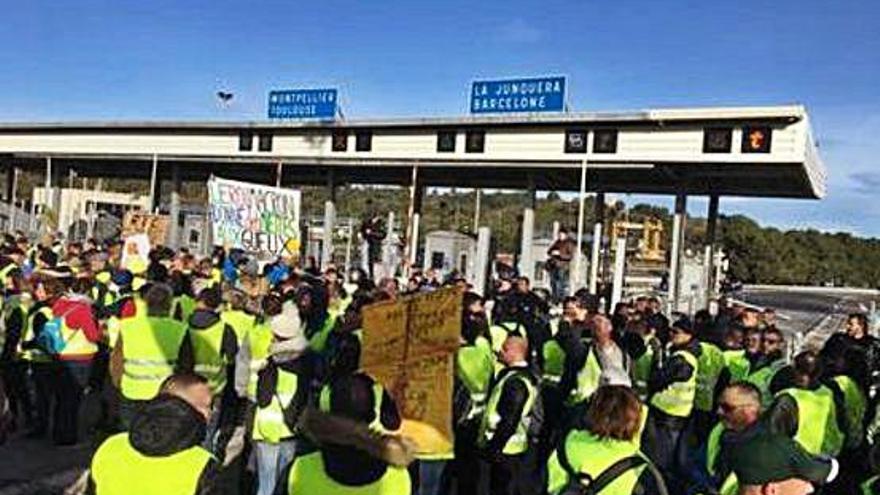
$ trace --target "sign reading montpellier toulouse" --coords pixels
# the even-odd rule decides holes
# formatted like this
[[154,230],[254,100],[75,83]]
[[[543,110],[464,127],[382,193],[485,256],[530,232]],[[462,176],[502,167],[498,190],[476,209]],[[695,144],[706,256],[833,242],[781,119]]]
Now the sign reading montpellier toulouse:
[[337,107],[337,89],[299,89],[295,90],[276,90],[269,93],[268,115],[270,119],[324,118],[331,119],[335,118]]
[[470,113],[519,113],[564,111],[565,100],[566,78],[561,76],[488,81],[475,81],[472,85],[470,108]]

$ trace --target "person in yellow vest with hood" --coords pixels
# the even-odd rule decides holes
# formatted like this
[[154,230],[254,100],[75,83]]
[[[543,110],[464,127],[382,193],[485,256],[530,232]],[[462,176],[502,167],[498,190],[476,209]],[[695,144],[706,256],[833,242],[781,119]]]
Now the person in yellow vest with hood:
[[225,449],[225,441],[232,432],[236,415],[235,404],[237,400],[234,389],[236,356],[238,352],[238,341],[232,328],[221,320],[218,311],[222,301],[219,289],[209,287],[202,290],[198,295],[196,309],[191,316],[188,323],[187,337],[183,340],[178,360],[178,370],[185,372],[193,372],[206,378],[215,398],[215,412],[209,425],[207,441],[217,454]]
[[266,365],[259,371],[256,389],[256,405],[252,430],[258,480],[257,495],[270,495],[274,492],[279,475],[302,448],[296,427],[300,414],[310,402],[312,386],[316,372],[316,361],[309,352],[308,343],[301,330],[298,320],[294,321],[275,317],[268,322],[273,336]]
[[317,451],[297,457],[282,476],[283,486],[276,490],[276,495],[409,495],[412,491],[412,481],[406,467],[413,459],[414,445],[404,437],[378,432],[370,426],[376,414],[369,399],[373,394],[373,386],[360,375],[352,375],[335,380],[330,389],[329,413],[308,409],[300,421],[304,434],[319,447]]
[[158,396],[145,404],[133,417],[130,431],[109,437],[95,452],[91,462],[87,494],[100,495],[201,495],[224,493],[224,476],[219,463],[209,452],[201,447],[211,409],[212,398],[210,388],[203,377],[195,375],[173,375],[163,384]]
[[643,409],[637,396],[629,387],[622,385],[605,385],[596,390],[587,410],[586,429],[575,429],[568,432],[548,462],[548,492],[552,495],[571,493],[583,493],[589,488],[594,495],[666,494],[665,482],[650,460],[639,451],[638,437]]
[[120,334],[113,352],[121,355],[123,363],[122,376],[114,382],[119,383],[122,399],[120,403],[120,419],[124,428],[128,428],[135,413],[145,402],[154,398],[157,394],[162,383],[174,372],[182,343],[186,335],[186,326],[170,317],[173,296],[169,286],[162,284],[151,284],[144,297],[146,304],[146,314],[122,320],[120,324]]
[[796,356],[793,363],[794,373],[794,386],[778,393],[767,415],[767,421],[772,432],[789,436],[796,440],[810,455],[823,455],[836,456],[844,446],[846,429],[845,398],[821,382],[822,370],[818,355],[814,352],[806,351]]
[[697,385],[699,346],[694,336],[694,327],[688,318],[681,318],[672,325],[669,334],[669,342],[664,359],[654,362],[659,364],[653,369],[649,383],[649,413],[642,440],[644,451],[660,470],[667,475],[666,480],[672,493],[683,492],[686,461],[686,444],[683,434],[693,411]]

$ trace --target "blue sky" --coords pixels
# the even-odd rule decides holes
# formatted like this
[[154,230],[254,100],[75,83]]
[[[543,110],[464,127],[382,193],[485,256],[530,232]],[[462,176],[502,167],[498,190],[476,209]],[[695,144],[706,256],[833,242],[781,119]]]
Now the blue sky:
[[[307,86],[337,86],[343,91],[346,114],[349,118],[465,114],[468,84],[473,78],[552,74],[568,74],[570,98],[574,110],[615,110],[670,106],[804,103],[808,107],[829,174],[829,196],[822,201],[722,199],[722,213],[744,212],[768,225],[850,231],[861,235],[880,236],[880,203],[874,198],[880,190],[880,89],[880,2],[794,0],[718,2],[696,1],[458,1],[256,1],[0,0],[4,17],[0,45],[0,121],[116,119],[263,119],[268,89]],[[219,108],[213,95],[217,89],[229,89],[237,95],[230,108]],[[705,202],[693,201],[691,213],[702,214]]]

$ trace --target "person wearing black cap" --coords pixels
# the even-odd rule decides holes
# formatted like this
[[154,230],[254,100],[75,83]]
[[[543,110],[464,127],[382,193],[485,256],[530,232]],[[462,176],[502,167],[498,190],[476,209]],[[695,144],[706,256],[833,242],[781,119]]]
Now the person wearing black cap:
[[733,472],[739,481],[739,495],[802,495],[814,492],[814,485],[820,486],[835,479],[840,467],[835,459],[812,456],[788,436],[764,432],[731,447],[729,458]]
[[642,439],[645,453],[667,477],[671,493],[679,493],[684,491],[683,481],[686,462],[685,444],[682,434],[686,429],[694,408],[697,386],[698,360],[700,353],[700,348],[694,336],[693,325],[689,319],[681,318],[672,325],[669,334],[669,342],[663,359],[656,359],[648,384],[648,397],[649,413]]

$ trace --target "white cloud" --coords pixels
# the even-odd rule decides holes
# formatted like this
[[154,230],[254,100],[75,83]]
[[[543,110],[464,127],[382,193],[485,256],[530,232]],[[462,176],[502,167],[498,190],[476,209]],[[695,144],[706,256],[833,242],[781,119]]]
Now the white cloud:
[[504,42],[521,43],[533,43],[539,41],[542,37],[542,32],[534,26],[528,23],[523,18],[517,18],[501,26],[498,31],[497,35],[500,40]]

